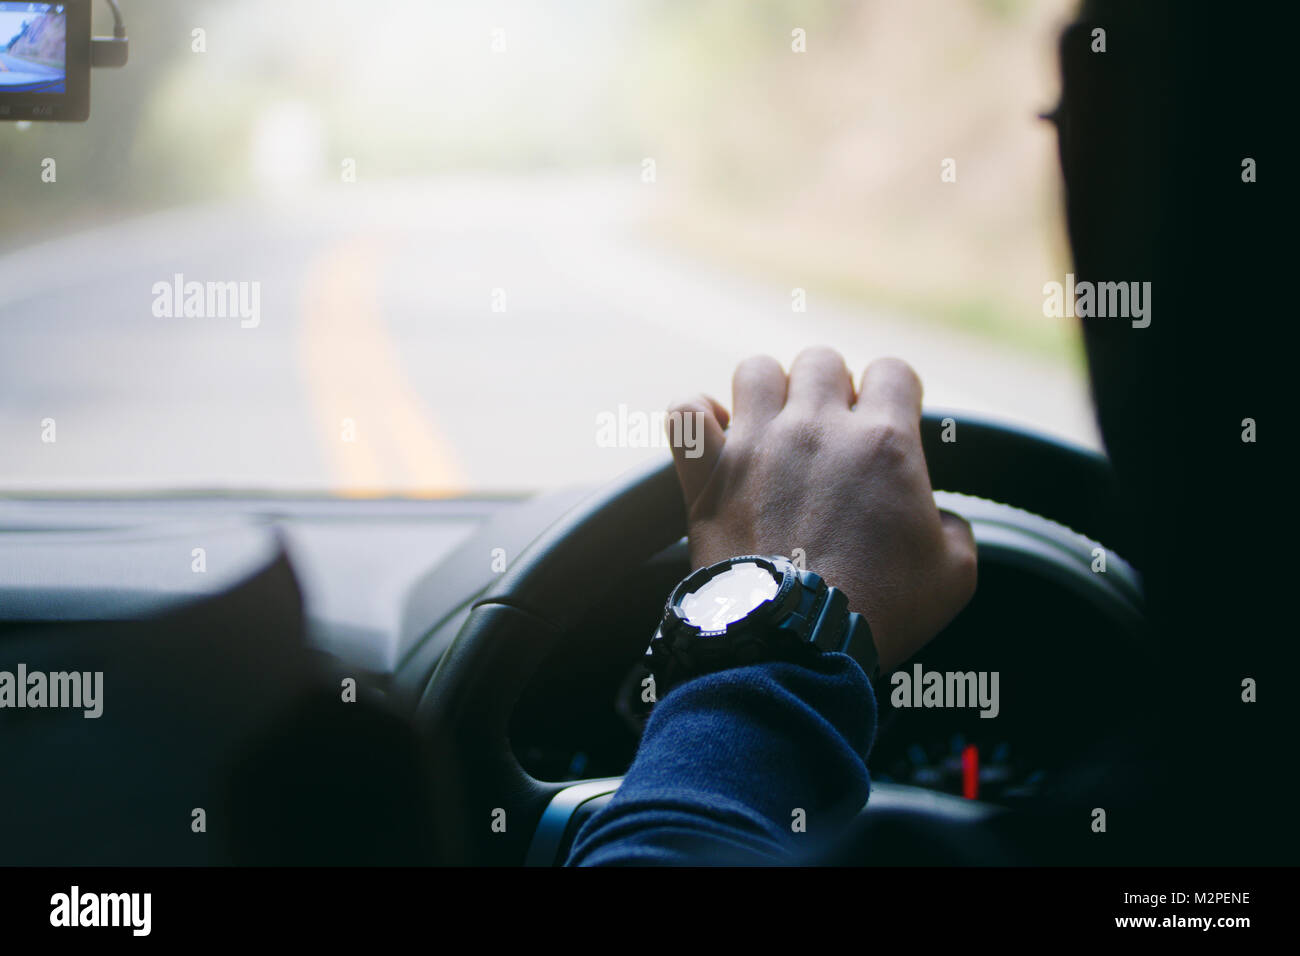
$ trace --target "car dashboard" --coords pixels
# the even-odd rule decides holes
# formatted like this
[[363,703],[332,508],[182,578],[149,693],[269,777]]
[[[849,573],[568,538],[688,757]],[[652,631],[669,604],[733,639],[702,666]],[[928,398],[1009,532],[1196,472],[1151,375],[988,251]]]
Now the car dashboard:
[[[520,499],[444,500],[175,497],[155,499],[8,499],[0,503],[0,633],[74,622],[129,620],[154,614],[229,589],[284,553],[300,589],[307,642],[376,694],[408,709],[419,698],[474,602],[539,533],[589,493],[581,488]],[[1102,728],[1125,717],[1116,708],[1099,715],[1089,704],[1089,676],[1076,665],[1081,648],[1124,654],[1104,613],[1030,564],[982,560],[980,588],[973,602],[906,670],[997,673],[997,702],[959,710],[914,706],[895,675],[883,674],[876,687],[880,718],[869,766],[876,784],[905,784],[1006,806],[1040,798]],[[677,542],[624,581],[613,582],[582,619],[575,639],[547,660],[514,711],[509,738],[522,767],[539,780],[564,781],[617,777],[629,766],[650,707],[641,697],[640,658],[670,590],[689,570],[684,542]]]

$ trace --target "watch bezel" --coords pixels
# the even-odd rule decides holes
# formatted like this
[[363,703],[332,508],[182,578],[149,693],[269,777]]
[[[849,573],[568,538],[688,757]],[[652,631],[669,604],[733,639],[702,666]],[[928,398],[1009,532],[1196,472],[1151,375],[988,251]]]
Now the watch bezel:
[[[720,638],[747,630],[757,625],[773,622],[785,614],[798,582],[798,570],[789,560],[779,556],[742,555],[700,568],[681,581],[670,595],[665,607],[664,624],[677,635],[695,638]],[[742,617],[719,629],[705,629],[688,621],[681,607],[681,601],[686,595],[696,591],[709,581],[741,563],[753,563],[762,567],[779,580],[776,595],[760,603]]]

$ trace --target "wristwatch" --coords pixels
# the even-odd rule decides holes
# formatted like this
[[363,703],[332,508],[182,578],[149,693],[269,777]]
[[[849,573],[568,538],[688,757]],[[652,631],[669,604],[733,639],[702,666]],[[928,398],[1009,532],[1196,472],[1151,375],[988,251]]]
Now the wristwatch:
[[667,601],[663,617],[645,655],[645,664],[654,676],[659,694],[689,677],[743,665],[775,660],[805,662],[823,652],[843,652],[852,657],[874,683],[878,676],[878,655],[868,623],[862,615],[849,612],[845,593],[829,585],[816,573],[800,569],[783,556],[748,555],[731,558],[695,571],[678,584]]

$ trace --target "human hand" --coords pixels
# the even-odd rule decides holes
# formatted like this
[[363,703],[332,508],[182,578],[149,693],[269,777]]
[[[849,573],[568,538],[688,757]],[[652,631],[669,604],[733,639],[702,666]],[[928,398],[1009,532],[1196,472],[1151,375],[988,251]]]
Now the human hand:
[[[941,630],[972,597],[976,584],[976,548],[967,522],[935,505],[920,439],[922,385],[912,368],[897,359],[879,359],[866,368],[857,391],[842,357],[829,348],[802,351],[787,374],[775,359],[757,356],[740,363],[733,377],[734,419],[713,399],[703,396],[674,405],[668,420],[669,437],[688,513],[690,558],[697,568],[741,554],[805,554],[806,566],[846,593],[851,609],[864,614],[872,630],[883,672],[903,663]],[[702,439],[699,457],[687,457],[680,416],[698,413]]]

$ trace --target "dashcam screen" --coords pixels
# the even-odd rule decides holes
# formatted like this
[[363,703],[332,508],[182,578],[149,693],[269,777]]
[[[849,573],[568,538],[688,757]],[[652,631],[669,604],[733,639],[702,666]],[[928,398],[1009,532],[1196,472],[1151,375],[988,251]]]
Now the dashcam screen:
[[64,4],[0,1],[0,93],[63,94],[66,90],[67,17]]

